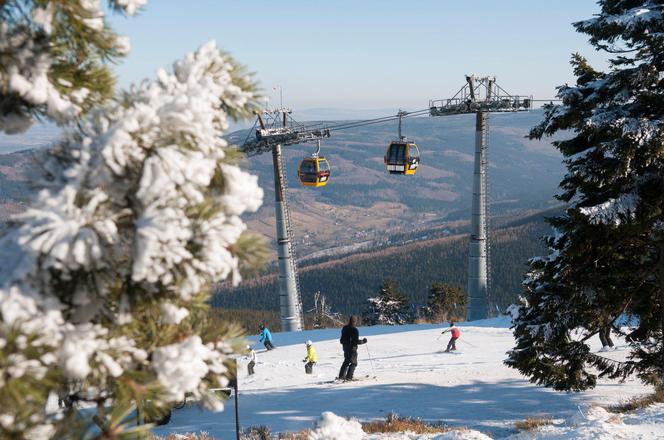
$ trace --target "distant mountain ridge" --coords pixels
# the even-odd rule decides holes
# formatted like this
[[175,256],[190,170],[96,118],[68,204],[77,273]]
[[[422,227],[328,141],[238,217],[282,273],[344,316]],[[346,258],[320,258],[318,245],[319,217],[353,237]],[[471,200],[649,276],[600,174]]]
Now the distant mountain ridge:
[[[322,142],[322,153],[331,161],[332,179],[325,188],[303,188],[297,180],[297,167],[301,159],[314,151],[312,144],[284,147],[284,153],[289,189],[288,194],[294,226],[298,256],[316,255],[330,248],[342,248],[363,243],[368,247],[389,241],[392,236],[436,228],[443,229],[456,222],[466,222],[469,217],[474,147],[474,120],[472,114],[439,118],[422,117],[404,120],[403,133],[417,142],[422,154],[422,167],[415,176],[396,176],[387,174],[382,163],[386,145],[396,136],[396,122],[360,127],[345,131],[333,131],[331,138]],[[548,141],[530,141],[525,138],[530,128],[541,119],[541,111],[523,113],[490,115],[488,143],[490,215],[494,215],[533,209],[545,209],[553,203],[552,197],[563,174],[561,157]],[[31,186],[39,171],[28,151],[0,155],[0,220],[21,209],[20,205],[34,190]],[[274,241],[274,199],[271,154],[246,159],[245,166],[259,177],[259,181],[265,192],[263,208],[248,217],[250,229],[261,232]],[[0,138],[0,149],[15,149],[28,146],[44,146],[57,137],[59,129],[53,126],[35,127],[38,133],[33,139],[27,134],[22,137],[5,136]],[[248,135],[246,129],[229,134],[229,141],[238,144]],[[311,112],[324,116],[326,109],[315,109]],[[328,109],[330,115],[338,110]]]

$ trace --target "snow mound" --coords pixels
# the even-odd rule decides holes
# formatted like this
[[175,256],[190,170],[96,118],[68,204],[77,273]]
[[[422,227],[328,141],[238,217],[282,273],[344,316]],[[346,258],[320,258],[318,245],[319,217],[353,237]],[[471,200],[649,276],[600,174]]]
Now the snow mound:
[[322,413],[314,431],[309,434],[309,439],[314,440],[491,440],[491,438],[477,431],[471,430],[455,430],[440,434],[418,434],[410,432],[367,434],[363,431],[360,423],[355,420],[349,420],[339,416],[331,412],[327,411]]
[[336,415],[331,412],[327,411],[322,413],[316,428],[308,437],[312,440],[361,440],[365,435],[359,422],[354,420],[348,420]]

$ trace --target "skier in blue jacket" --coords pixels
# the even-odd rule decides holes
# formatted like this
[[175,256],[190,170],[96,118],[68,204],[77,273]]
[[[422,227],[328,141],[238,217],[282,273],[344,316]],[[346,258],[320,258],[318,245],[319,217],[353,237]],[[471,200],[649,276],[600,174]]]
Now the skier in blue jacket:
[[275,348],[273,344],[272,343],[272,337],[270,332],[268,328],[261,324],[260,327],[260,337],[259,342],[263,342],[265,347],[267,350],[271,350]]

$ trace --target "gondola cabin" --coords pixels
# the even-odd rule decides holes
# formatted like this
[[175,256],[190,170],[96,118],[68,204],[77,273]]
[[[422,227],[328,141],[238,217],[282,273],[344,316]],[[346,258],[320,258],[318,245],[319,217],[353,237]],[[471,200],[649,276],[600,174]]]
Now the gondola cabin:
[[389,144],[384,157],[384,161],[387,171],[391,174],[414,175],[419,167],[420,161],[420,153],[415,143],[407,140],[401,140],[399,141],[394,141]]
[[330,176],[330,167],[328,161],[323,157],[310,157],[302,160],[299,166],[298,175],[300,181],[302,185],[312,187],[320,187],[324,186],[328,183]]

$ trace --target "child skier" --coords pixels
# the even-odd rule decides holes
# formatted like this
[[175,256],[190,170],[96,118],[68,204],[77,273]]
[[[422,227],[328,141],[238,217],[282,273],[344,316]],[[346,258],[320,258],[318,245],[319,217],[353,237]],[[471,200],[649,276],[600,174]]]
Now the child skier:
[[441,334],[443,334],[447,332],[451,332],[451,337],[450,341],[449,341],[446,349],[445,352],[455,351],[456,349],[456,340],[459,339],[459,338],[461,334],[460,330],[456,327],[454,322],[450,322],[450,327],[442,332]]
[[250,376],[254,374],[255,374],[254,368],[256,363],[256,353],[249,344],[246,348],[249,352],[247,356],[249,360],[249,362],[247,366],[248,370],[248,375]]
[[272,337],[270,332],[268,328],[261,324],[260,327],[260,337],[259,342],[263,342],[264,345],[267,350],[271,350],[275,348],[273,344],[272,343]]
[[305,362],[305,374],[312,374],[313,370],[313,366],[317,361],[317,356],[311,340],[307,340],[306,343],[307,354],[303,362]]

